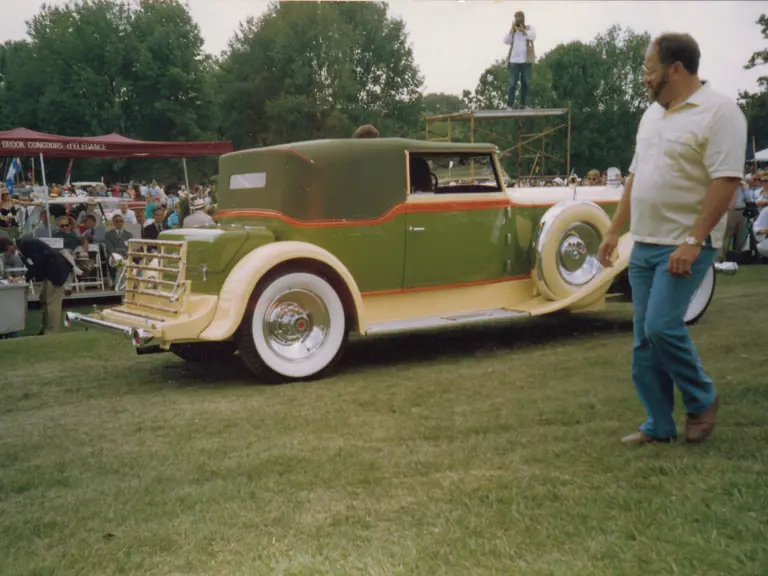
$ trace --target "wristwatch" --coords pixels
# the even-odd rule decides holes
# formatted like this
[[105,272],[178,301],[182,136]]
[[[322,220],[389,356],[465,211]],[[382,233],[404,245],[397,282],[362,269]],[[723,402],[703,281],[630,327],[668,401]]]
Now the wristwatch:
[[699,242],[695,237],[691,236],[687,236],[684,241],[685,244],[695,246],[701,246],[703,242]]

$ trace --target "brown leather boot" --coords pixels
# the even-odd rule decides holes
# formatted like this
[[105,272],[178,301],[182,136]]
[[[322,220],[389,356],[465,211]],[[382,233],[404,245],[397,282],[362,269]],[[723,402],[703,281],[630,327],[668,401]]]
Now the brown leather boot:
[[717,395],[709,408],[700,414],[688,414],[685,426],[685,433],[686,441],[690,443],[695,443],[702,442],[710,436],[716,425],[716,418],[720,400]]
[[677,439],[673,438],[665,438],[649,436],[640,431],[626,436],[621,439],[622,443],[626,445],[642,445],[652,443],[672,443]]

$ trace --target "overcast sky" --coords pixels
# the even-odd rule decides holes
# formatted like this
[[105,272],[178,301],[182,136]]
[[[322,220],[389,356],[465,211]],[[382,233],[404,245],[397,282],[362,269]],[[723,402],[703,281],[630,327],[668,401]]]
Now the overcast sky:
[[[481,72],[496,59],[507,53],[502,41],[516,10],[521,9],[526,13],[526,21],[537,28],[536,52],[540,55],[561,43],[577,40],[587,42],[615,23],[655,35],[667,31],[689,32],[699,41],[702,52],[700,76],[711,81],[715,88],[735,98],[740,89],[755,91],[757,76],[768,75],[768,69],[746,71],[742,68],[752,53],[765,47],[756,20],[761,12],[768,12],[768,2],[703,2],[665,2],[637,1],[633,2],[543,1],[514,2],[507,0],[391,0],[391,13],[404,19],[416,60],[425,78],[425,90],[460,94],[463,89],[474,89]],[[239,22],[250,15],[259,15],[267,5],[267,0],[185,0],[201,29],[207,51],[217,54],[224,50]],[[26,33],[25,21],[39,10],[44,0],[0,0],[0,41],[23,38]],[[67,0],[48,0],[48,4],[65,4]]]

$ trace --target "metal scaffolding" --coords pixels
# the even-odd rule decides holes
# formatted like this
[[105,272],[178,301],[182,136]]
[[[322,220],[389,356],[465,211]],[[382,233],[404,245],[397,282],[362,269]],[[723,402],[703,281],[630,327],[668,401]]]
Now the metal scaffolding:
[[[460,113],[426,116],[426,140],[452,142],[453,122],[469,122],[469,140],[472,144],[477,140],[476,135],[489,136],[502,142],[500,156],[502,158],[516,155],[517,179],[524,177],[533,177],[535,173],[545,175],[546,161],[550,160],[565,168],[563,174],[559,171],[550,177],[557,176],[567,178],[570,173],[571,121],[571,107],[566,108],[544,109],[523,109],[477,110]],[[559,157],[545,151],[546,137],[565,128],[567,133],[565,158]],[[508,119],[516,120],[511,136],[503,135],[477,127],[480,119],[484,120],[493,119],[497,120]],[[430,123],[447,123],[447,136],[433,136],[430,131]],[[553,126],[547,126],[547,118],[565,116],[566,120]],[[523,175],[523,160],[532,160],[528,176]],[[539,140],[538,148],[531,144]],[[493,140],[484,140],[495,144]],[[539,129],[535,132],[537,124]]]

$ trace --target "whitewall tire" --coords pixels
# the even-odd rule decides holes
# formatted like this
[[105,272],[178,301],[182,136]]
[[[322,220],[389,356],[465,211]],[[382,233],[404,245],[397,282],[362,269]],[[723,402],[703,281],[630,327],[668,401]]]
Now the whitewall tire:
[[601,207],[593,203],[584,201],[563,201],[550,208],[541,219],[533,240],[535,262],[533,278],[541,294],[548,300],[555,301],[567,298],[592,283],[603,269],[596,256],[600,245],[611,225],[611,219]]
[[716,275],[714,266],[711,266],[707,272],[699,287],[692,297],[684,318],[685,325],[690,325],[694,324],[703,316],[710,304],[714,294],[716,282]]
[[289,272],[267,277],[257,286],[252,295],[236,339],[240,354],[247,366],[259,377],[268,382],[305,379],[318,376],[328,371],[338,360],[347,341],[349,328],[342,300],[329,282],[315,274],[302,272]]

